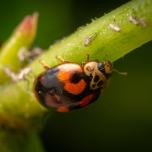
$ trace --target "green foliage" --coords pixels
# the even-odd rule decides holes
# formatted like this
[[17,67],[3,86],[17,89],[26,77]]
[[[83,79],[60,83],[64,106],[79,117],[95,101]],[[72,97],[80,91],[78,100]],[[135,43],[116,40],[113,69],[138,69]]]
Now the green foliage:
[[0,133],[0,151],[3,152],[21,152],[19,151],[26,152],[32,152],[34,151],[39,152],[43,152],[43,147],[42,149],[41,142],[39,140],[39,138],[37,134],[38,133],[27,131],[29,132],[23,132],[25,133],[18,131],[20,130],[16,131],[12,130],[7,129],[9,130],[1,130]]

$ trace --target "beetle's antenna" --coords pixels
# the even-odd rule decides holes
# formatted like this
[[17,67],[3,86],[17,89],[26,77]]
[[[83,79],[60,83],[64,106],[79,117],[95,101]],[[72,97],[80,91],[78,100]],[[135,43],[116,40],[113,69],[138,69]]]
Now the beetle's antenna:
[[126,76],[129,74],[126,72],[121,72],[116,69],[113,69],[113,71],[121,75]]

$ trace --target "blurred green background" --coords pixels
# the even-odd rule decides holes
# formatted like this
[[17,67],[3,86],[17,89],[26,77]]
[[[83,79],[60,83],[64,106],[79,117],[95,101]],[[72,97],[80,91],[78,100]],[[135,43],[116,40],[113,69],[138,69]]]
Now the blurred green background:
[[[121,59],[113,64],[118,70],[128,72],[128,76],[121,76],[115,73],[112,77],[109,85],[99,100],[86,108],[68,113],[54,113],[49,119],[45,126],[45,129],[42,131],[41,136],[46,151],[50,152],[59,151],[66,152],[70,151],[74,152],[83,151],[96,151],[94,152],[103,151],[145,151],[143,152],[152,151],[152,74],[152,43],[149,42]],[[116,8],[122,4],[127,2],[127,0],[83,0],[15,0],[11,1],[7,0],[0,0],[0,41],[3,42],[8,38],[13,29],[21,20],[25,15],[30,14],[36,11],[40,14],[39,20],[38,33],[34,45],[44,48],[48,48],[51,44],[75,31],[78,27],[90,22],[93,19],[101,16]]]

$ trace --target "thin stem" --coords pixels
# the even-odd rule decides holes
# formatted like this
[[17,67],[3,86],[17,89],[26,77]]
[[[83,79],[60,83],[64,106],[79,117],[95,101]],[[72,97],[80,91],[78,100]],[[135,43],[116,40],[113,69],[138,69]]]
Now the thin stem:
[[40,141],[40,140],[36,132],[31,132],[30,130],[27,132],[23,132],[25,133],[21,132],[12,130],[7,129],[9,130],[0,130],[0,151],[3,152],[22,152],[20,151],[29,152],[34,152],[32,151],[40,152],[44,152],[44,150],[41,142]]
[[4,70],[6,67],[12,69],[10,70],[16,71],[16,72],[20,70],[20,69],[23,65],[19,59],[18,55],[21,48],[25,48],[28,49],[31,45],[32,44],[36,34],[37,26],[38,15],[39,14],[35,13],[34,14],[30,16],[26,16],[23,20],[17,27],[16,29],[7,41],[2,46],[0,54],[0,84],[1,84],[5,83],[8,79],[9,77],[5,74]]

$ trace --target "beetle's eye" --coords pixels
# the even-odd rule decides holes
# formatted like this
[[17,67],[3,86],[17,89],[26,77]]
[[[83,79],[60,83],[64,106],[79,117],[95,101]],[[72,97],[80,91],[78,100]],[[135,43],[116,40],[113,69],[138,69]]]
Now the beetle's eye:
[[103,63],[99,63],[98,66],[98,70],[102,72],[106,71],[105,70],[104,65]]

